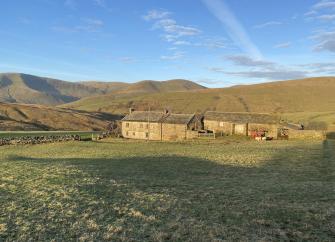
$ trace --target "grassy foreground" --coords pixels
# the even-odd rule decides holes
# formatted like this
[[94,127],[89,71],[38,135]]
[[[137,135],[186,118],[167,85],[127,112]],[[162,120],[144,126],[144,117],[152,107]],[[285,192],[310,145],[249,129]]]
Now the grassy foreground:
[[104,240],[119,241],[242,241],[335,241],[335,145],[333,141],[323,142],[312,142],[290,141],[262,143],[251,142],[223,141],[175,143],[154,143],[123,141],[112,141],[99,143],[89,142],[65,143],[14,147],[0,147],[0,241],[78,241],[100,241]]

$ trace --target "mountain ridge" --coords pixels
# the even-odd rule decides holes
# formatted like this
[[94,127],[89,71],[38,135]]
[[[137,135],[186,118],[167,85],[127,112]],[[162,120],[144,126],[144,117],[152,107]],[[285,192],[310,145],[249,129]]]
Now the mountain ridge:
[[116,95],[121,95],[137,93],[149,93],[175,91],[186,91],[196,89],[203,89],[204,87],[190,81],[179,79],[180,80],[156,81],[142,81],[135,83],[109,82],[84,82],[70,82],[46,77],[42,77],[21,73],[0,73],[0,101],[11,103],[37,104],[55,106],[79,100],[86,97],[97,96],[112,93]]

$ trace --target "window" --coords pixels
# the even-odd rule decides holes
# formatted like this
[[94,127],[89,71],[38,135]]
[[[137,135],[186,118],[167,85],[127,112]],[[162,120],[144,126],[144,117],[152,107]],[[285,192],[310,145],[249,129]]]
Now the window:
[[149,127],[149,124],[146,124],[146,129],[150,128]]
[[127,130],[126,135],[127,136],[129,136],[129,132]]
[[136,135],[134,131],[133,134],[134,137]]
[[219,125],[221,127],[225,126],[224,125],[224,122],[220,122]]
[[129,123],[126,123],[126,127],[129,128]]
[[145,134],[146,138],[149,138],[149,133],[147,131]]

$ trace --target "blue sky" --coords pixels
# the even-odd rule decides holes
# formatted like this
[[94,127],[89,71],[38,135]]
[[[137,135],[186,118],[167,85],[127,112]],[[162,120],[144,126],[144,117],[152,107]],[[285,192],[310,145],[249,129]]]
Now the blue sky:
[[133,82],[141,80],[164,80],[178,78],[189,79],[210,87],[217,87],[316,76],[329,76],[335,74],[335,0],[283,0],[279,1],[259,0],[83,0],[5,0],[1,2],[0,29],[0,72],[20,72],[74,81],[91,80]]

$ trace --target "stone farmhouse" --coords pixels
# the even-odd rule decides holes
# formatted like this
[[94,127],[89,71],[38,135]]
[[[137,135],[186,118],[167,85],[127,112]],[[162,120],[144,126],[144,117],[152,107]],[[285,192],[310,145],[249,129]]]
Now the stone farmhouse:
[[197,115],[191,114],[175,114],[167,112],[136,111],[132,111],[121,120],[122,126],[122,136],[125,138],[135,139],[152,140],[162,141],[163,140],[183,140],[197,137],[198,132],[196,131],[200,128],[199,119]]
[[269,137],[277,138],[278,134],[278,130],[280,126],[280,119],[274,115],[257,113],[237,113],[221,112],[207,111],[204,116],[204,129],[211,131],[214,133],[220,133],[223,135],[242,135],[251,136],[253,132],[265,131]]

